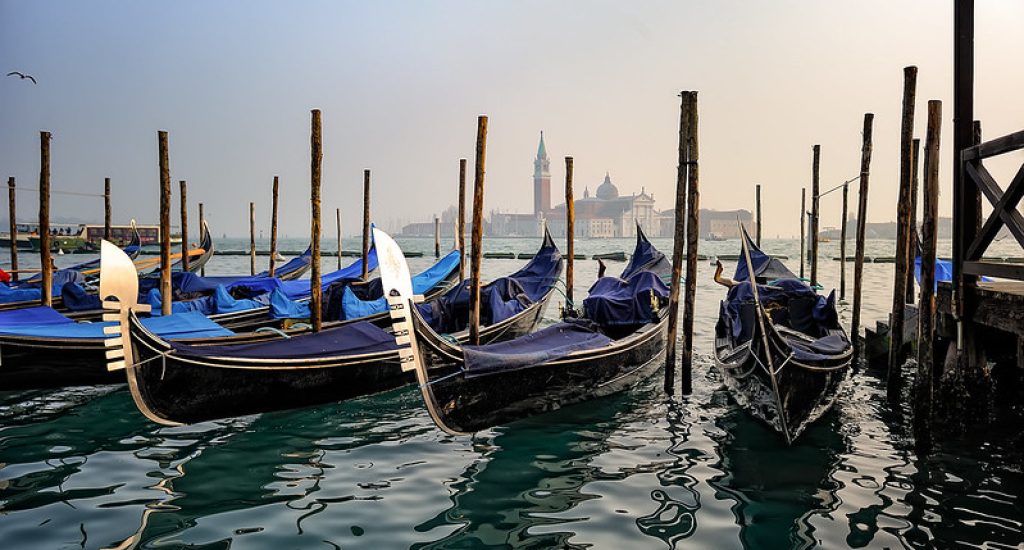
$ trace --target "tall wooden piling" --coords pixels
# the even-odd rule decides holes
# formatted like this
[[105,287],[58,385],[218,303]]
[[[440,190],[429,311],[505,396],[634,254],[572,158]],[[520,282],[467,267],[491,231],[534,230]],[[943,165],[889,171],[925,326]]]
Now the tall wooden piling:
[[756,244],[759,248],[761,247],[762,231],[761,184],[756,184],[756,189]]
[[312,254],[310,283],[311,287],[310,312],[310,321],[314,332],[320,332],[322,325],[322,305],[321,268],[320,262],[321,258],[321,181],[322,159],[322,143],[321,112],[317,108],[311,111],[312,116],[311,127],[311,242]]
[[14,176],[8,177],[9,197],[9,229],[12,278],[16,282],[19,278],[18,255],[17,245],[18,233],[16,218],[16,181]]
[[474,189],[471,246],[472,244],[470,271],[471,283],[469,300],[470,304],[470,343],[476,345],[480,344],[480,301],[483,219],[483,207],[487,127],[489,118],[485,115],[480,115],[478,119],[476,146]]
[[811,241],[810,250],[810,283],[813,287],[818,284],[818,280],[817,276],[818,272],[819,240],[820,200],[820,145],[815,144],[812,149],[813,153],[812,172],[812,211],[810,225],[810,237]]
[[566,293],[567,307],[575,310],[574,293],[573,295],[574,283],[574,253],[575,219],[573,189],[573,179],[574,161],[572,156],[565,156],[566,173],[565,188],[566,212],[566,236],[567,240],[566,275]]
[[158,131],[159,166],[160,170],[160,199],[159,203],[160,217],[159,221],[160,227],[160,277],[161,309],[162,315],[171,315],[172,309],[171,265],[170,222],[171,186],[169,168],[168,135],[166,131]]
[[[198,205],[198,223],[201,236],[205,228],[204,204],[199,202]],[[205,277],[205,264],[200,269],[200,275]]]
[[807,240],[806,237],[806,221],[807,217],[806,202],[806,188],[801,188],[801,202],[800,225],[800,268],[799,275],[802,280],[805,276],[805,268],[806,260],[805,253]]
[[887,385],[890,397],[895,397],[899,380],[900,371],[904,361],[904,324],[908,261],[911,175],[912,148],[917,68],[913,66],[904,68],[904,83],[902,115],[899,184],[894,286],[889,337],[888,373]]
[[110,241],[111,237],[112,214],[111,199],[111,179],[107,176],[104,180],[104,240]]
[[255,211],[254,202],[249,202],[249,222],[250,244],[249,248],[250,264],[250,274],[255,276],[256,270],[256,263],[255,220]]
[[941,121],[941,101],[931,99],[928,103],[928,119],[924,160],[924,178],[921,241],[922,250],[917,369],[917,378],[915,388],[915,411],[914,420],[915,444],[920,452],[930,449],[933,383],[935,312],[935,272],[937,237]]
[[846,261],[847,229],[848,207],[848,183],[844,183],[842,191],[842,211],[841,230],[840,253],[840,300],[845,300],[846,282]]
[[180,216],[181,260],[182,270],[186,272],[189,270],[189,238],[188,225],[187,202],[187,183],[184,179],[179,181],[180,199]]
[[[698,116],[697,91],[687,92],[687,109],[691,112],[688,117],[687,150],[688,179],[687,184],[687,220],[686,237],[687,241],[683,325],[683,346],[681,355],[682,377],[682,391],[684,395],[692,394],[692,367],[693,333],[695,314],[694,310],[697,278],[697,264],[699,241],[699,179]],[[673,286],[677,285],[679,281],[673,281]]]
[[860,317],[862,301],[862,286],[865,249],[866,217],[871,156],[872,152],[873,113],[865,113],[864,118],[862,136],[862,144],[861,167],[859,179],[858,206],[856,233],[856,246],[854,270],[854,291],[853,308],[851,318],[851,335],[854,345],[854,369],[858,367],[859,355],[863,347],[859,335]]
[[911,188],[909,228],[909,245],[907,249],[907,259],[908,265],[905,300],[907,304],[913,304],[915,300],[915,279],[914,266],[917,255],[919,239],[917,228],[918,193],[919,185],[920,145],[920,139],[915,137],[912,141],[911,162]]
[[467,159],[461,158],[459,161],[459,179],[458,202],[458,216],[457,225],[458,247],[460,252],[459,275],[459,281],[465,280],[466,251],[465,242],[465,216],[466,182]]
[[434,254],[435,258],[440,258],[440,218],[435,215],[434,218]]
[[269,262],[268,271],[270,278],[275,276],[277,249],[278,218],[279,198],[279,176],[274,176],[272,186],[272,207]]
[[369,169],[364,169],[363,205],[362,247],[361,251],[362,267],[362,273],[361,277],[364,281],[368,279],[368,258],[370,246],[370,194],[371,186]]
[[52,306],[52,278],[53,274],[51,253],[50,222],[50,146],[51,133],[44,131],[40,133],[41,158],[39,184],[39,214],[38,218],[41,256],[40,267],[42,276],[41,287],[41,302],[43,306]]
[[[667,335],[664,391],[671,396],[674,392],[675,367],[679,314],[679,298],[681,291],[679,284],[682,278],[684,241],[686,222],[686,194],[688,147],[687,133],[689,129],[689,112],[685,92],[681,92],[676,191],[675,197],[672,268],[672,279],[670,287]],[[599,265],[602,272],[604,267],[603,263]]]
[[336,244],[337,248],[336,252],[337,264],[337,268],[339,271],[342,267],[342,257],[343,237],[341,219],[341,213],[340,208],[336,208]]

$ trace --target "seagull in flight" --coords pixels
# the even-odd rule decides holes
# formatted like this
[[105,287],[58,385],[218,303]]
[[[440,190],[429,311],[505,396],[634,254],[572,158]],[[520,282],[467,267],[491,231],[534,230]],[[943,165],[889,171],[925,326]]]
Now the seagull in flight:
[[37,84],[36,80],[33,76],[16,71],[14,71],[7,73],[7,77],[14,76],[18,76],[21,80],[27,79],[31,80],[33,84]]

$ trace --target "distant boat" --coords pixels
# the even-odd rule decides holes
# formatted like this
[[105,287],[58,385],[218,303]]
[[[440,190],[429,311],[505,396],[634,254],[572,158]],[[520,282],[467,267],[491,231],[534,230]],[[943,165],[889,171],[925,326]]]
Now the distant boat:
[[724,241],[728,240],[728,239],[715,233],[711,232],[710,232],[705,236],[705,240],[710,241]]

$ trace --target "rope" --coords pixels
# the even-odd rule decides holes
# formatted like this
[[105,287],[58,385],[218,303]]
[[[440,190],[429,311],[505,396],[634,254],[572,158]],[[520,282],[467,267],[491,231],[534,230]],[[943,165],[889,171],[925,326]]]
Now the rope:
[[266,332],[271,332],[276,334],[284,338],[289,339],[292,337],[283,331],[275,327],[261,327],[253,331],[257,333]]
[[[103,194],[88,193],[68,191],[52,190],[51,188],[50,193],[53,194],[66,195],[88,197],[94,197],[103,198],[107,195]],[[38,192],[39,188],[21,187],[20,186],[15,189],[21,191],[34,191]]]

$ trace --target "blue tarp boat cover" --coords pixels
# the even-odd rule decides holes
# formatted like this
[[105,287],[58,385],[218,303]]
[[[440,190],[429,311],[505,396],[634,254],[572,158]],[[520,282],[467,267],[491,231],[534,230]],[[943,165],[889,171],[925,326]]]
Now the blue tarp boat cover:
[[653,246],[638,225],[637,230],[637,240],[634,251],[627,266],[620,275],[620,279],[627,279],[642,271],[650,271],[665,279],[671,278],[671,263],[662,252]]
[[[376,284],[369,295],[358,295],[353,290],[353,286],[348,285],[343,288],[341,293],[342,311],[342,320],[362,318],[387,311],[386,300],[383,296],[383,290],[379,283],[380,279],[376,278]],[[418,295],[423,295],[429,292],[449,277],[452,273],[458,269],[460,261],[460,251],[454,250],[422,272],[412,277],[412,285],[414,293]],[[366,288],[371,285],[359,285]]]
[[[186,301],[172,301],[172,313],[182,313],[192,311],[208,315],[232,313],[252,310],[268,306],[270,297],[265,295],[254,299],[237,299],[230,295],[223,286],[217,286],[212,295]],[[144,300],[152,307],[152,315],[159,316],[163,300],[158,289],[151,289]]]
[[589,296],[583,300],[583,309],[585,317],[603,326],[637,325],[652,322],[657,316],[656,306],[660,307],[669,296],[669,288],[656,273],[648,271],[639,271],[629,278],[604,277],[595,282],[589,290]]
[[792,350],[794,359],[805,361],[820,361],[830,359],[837,355],[840,355],[850,348],[850,343],[847,338],[839,334],[831,334],[809,342],[799,338],[787,336],[786,340]]
[[278,289],[273,291],[270,298],[270,314],[273,319],[307,319],[311,316],[309,302],[300,302],[294,301],[285,296],[283,292]]
[[371,323],[362,321],[315,333],[304,334],[289,338],[249,344],[222,346],[192,346],[185,343],[170,343],[177,353],[184,356],[197,357],[220,357],[266,359],[308,359],[347,356],[393,350],[397,349],[394,336]]
[[84,287],[77,283],[66,283],[61,290],[62,303],[69,311],[82,311],[97,310],[102,308],[101,300],[97,294],[88,293]]
[[[330,273],[321,276],[321,287],[326,288],[333,283],[345,279],[358,280],[362,274],[362,260],[360,258],[348,266]],[[283,293],[289,298],[293,300],[307,299],[310,295],[310,279],[302,279],[304,280],[282,281],[280,287]],[[367,262],[368,268],[367,272],[371,272],[377,268],[378,264],[376,250],[375,248],[371,248]]]
[[[93,340],[111,337],[103,333],[103,327],[116,325],[116,322],[76,323],[50,308],[31,308],[35,312],[31,314],[41,321],[34,324],[25,322],[20,324],[9,323],[7,317],[0,317],[0,334],[40,337],[86,339]],[[166,339],[216,337],[229,336],[233,334],[230,330],[223,328],[200,313],[191,312],[162,317],[145,318],[141,320],[143,326]],[[58,316],[66,320],[59,321]]]
[[[41,301],[42,294],[40,288],[40,282],[32,282],[24,281],[14,286],[0,284],[0,303],[9,303],[25,301]],[[51,296],[60,296],[64,285],[70,283],[81,283],[85,282],[85,276],[78,271],[66,270],[59,270],[53,273]]]
[[[756,279],[761,282],[785,279],[798,279],[797,275],[792,272],[779,260],[766,254],[755,245],[744,228],[743,235],[747,242]],[[737,264],[733,280],[739,282],[748,280],[748,272],[747,263],[741,249],[740,259]]]
[[468,378],[501,372],[506,372],[535,366],[560,359],[576,351],[594,349],[606,346],[613,341],[585,321],[569,321],[558,323],[522,337],[509,341],[479,346],[463,346],[465,376]]
[[0,330],[5,327],[24,325],[36,325],[59,324],[73,323],[74,321],[50,307],[41,306],[24,308],[2,311],[0,311]]
[[[839,328],[838,317],[835,307],[835,291],[831,292],[827,297],[819,295],[806,283],[798,279],[775,280],[771,285],[758,285],[758,291],[761,303],[772,316],[773,322],[788,326],[813,338],[825,336],[828,329]],[[722,318],[728,325],[734,339],[743,340],[742,334],[751,334],[749,325],[745,331],[744,326],[756,323],[756,316],[742,314],[743,303],[752,304],[754,300],[750,283],[733,286],[728,292],[726,300],[722,302]]]

